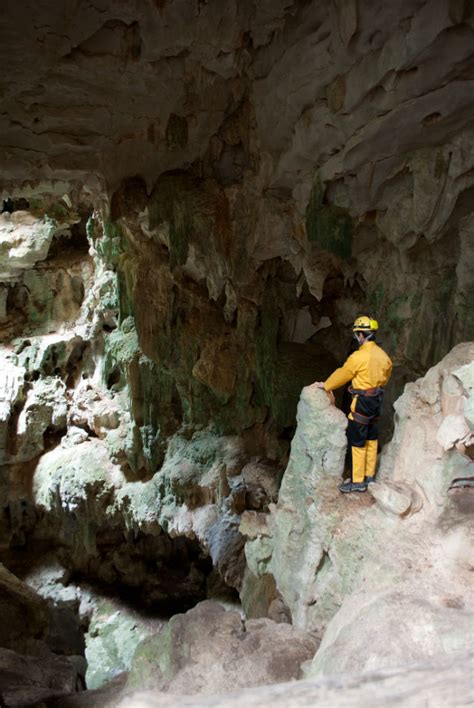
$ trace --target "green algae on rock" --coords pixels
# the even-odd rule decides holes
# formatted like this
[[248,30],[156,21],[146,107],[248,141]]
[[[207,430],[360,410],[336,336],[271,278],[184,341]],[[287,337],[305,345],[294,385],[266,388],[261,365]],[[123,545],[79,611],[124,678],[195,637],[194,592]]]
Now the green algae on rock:
[[325,190],[318,175],[315,176],[306,211],[306,232],[308,240],[323,250],[331,252],[343,259],[347,259],[351,256],[352,244],[352,220],[347,210],[341,207],[331,204],[323,204],[324,192]]

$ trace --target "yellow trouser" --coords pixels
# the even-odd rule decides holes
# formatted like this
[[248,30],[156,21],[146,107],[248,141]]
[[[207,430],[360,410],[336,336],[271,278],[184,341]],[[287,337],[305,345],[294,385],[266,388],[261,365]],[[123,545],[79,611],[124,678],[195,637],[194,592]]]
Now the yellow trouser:
[[375,472],[377,455],[377,440],[367,440],[364,447],[352,447],[352,481],[355,483],[360,483],[364,482],[365,477],[375,476]]

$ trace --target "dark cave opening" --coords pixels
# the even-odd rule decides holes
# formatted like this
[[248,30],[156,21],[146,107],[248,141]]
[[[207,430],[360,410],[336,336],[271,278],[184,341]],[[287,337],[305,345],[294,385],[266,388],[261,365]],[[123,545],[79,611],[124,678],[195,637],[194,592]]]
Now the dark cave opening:
[[60,231],[54,236],[49,249],[47,261],[53,261],[59,258],[75,258],[79,256],[87,256],[90,246],[87,235],[87,223],[92,213],[91,207],[79,206],[78,210],[80,219],[79,221],[70,225],[66,231]]
[[4,198],[2,206],[1,213],[7,212],[11,214],[15,211],[25,210],[29,209],[30,205],[27,199],[23,198],[13,199],[9,197],[5,199]]
[[[63,534],[58,531],[47,539],[44,529],[38,533],[38,525],[46,518],[36,513],[35,525],[25,531],[16,541],[0,548],[0,562],[22,580],[35,568],[46,566],[50,563],[59,563],[64,570],[66,585],[91,586],[99,593],[119,598],[122,602],[144,614],[167,617],[187,611],[205,599],[216,598],[239,603],[238,591],[226,584],[214,566],[208,553],[196,539],[179,536],[173,537],[162,531],[157,534],[148,534],[140,531],[132,535],[117,527],[113,528],[90,529],[96,532],[95,548],[88,553],[84,547],[80,548],[75,538],[75,545],[66,545],[57,541]],[[6,506],[4,510],[4,524],[11,526],[15,521],[15,511]],[[24,500],[25,518],[31,516],[32,507]],[[71,513],[71,518],[65,523],[72,532],[75,521]],[[13,538],[9,532],[4,536]]]
[[[130,668],[129,664],[124,666],[121,654],[110,648],[116,640],[109,637],[123,637],[137,645],[144,638],[162,630],[174,615],[184,613],[203,600],[213,599],[234,605],[240,604],[238,593],[221,579],[206,551],[197,540],[180,536],[172,537],[163,531],[153,534],[139,532],[132,534],[118,528],[104,528],[97,533],[95,547],[88,557],[85,549],[58,543],[59,533],[46,539],[33,521],[32,528],[7,549],[0,546],[0,560],[9,571],[38,591],[47,601],[49,616],[49,629],[43,640],[56,655],[82,657],[87,660],[87,674],[76,690],[97,687],[97,676],[101,671],[102,651],[112,651],[108,658],[112,663],[108,668],[109,674],[99,685],[121,672]],[[4,515],[4,521],[15,522],[15,513]],[[68,525],[73,529],[74,519],[72,513]],[[94,652],[99,644],[99,656]],[[39,515],[35,523],[42,522]]]

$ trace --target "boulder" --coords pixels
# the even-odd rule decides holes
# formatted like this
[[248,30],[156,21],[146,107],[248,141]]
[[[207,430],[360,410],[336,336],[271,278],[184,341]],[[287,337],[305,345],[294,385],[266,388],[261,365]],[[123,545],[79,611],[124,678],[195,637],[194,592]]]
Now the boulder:
[[450,656],[464,651],[471,645],[474,622],[474,614],[472,610],[472,592],[466,598],[457,582],[440,594],[434,586],[431,590],[425,577],[418,584],[406,581],[394,589],[371,590],[369,583],[364,590],[348,596],[337,614],[329,624],[318,651],[307,672],[308,677],[338,673],[367,672],[407,665],[413,665],[421,661],[428,661],[433,657]]
[[32,589],[7,570],[4,566],[0,564],[0,625],[2,629],[0,636],[0,646],[13,650],[21,650],[22,642],[27,639],[31,638],[42,639],[46,634],[49,621],[48,611],[46,602]]
[[186,694],[196,693],[207,694],[228,692],[240,688],[279,682],[299,678],[301,664],[313,656],[317,643],[314,637],[287,624],[278,624],[268,619],[244,621],[238,612],[225,610],[219,603],[205,600],[187,613],[173,616],[165,629],[141,643],[136,651],[126,687],[127,692],[147,687],[155,690]]
[[109,702],[105,693],[101,698],[101,703],[86,703],[94,699],[94,695],[80,694],[70,702],[62,703],[60,708],[70,708],[93,705],[101,708],[105,705],[117,708],[174,708],[180,706],[203,708],[240,708],[244,705],[250,708],[301,708],[305,707],[326,708],[334,706],[349,708],[377,708],[381,705],[391,708],[397,708],[402,704],[411,708],[417,708],[421,705],[427,706],[470,705],[474,699],[474,690],[472,682],[472,671],[474,656],[472,650],[450,656],[432,657],[426,661],[411,665],[403,664],[394,669],[341,674],[289,683],[283,683],[232,692],[226,695],[212,696],[171,695],[157,691],[141,691],[131,695],[121,696],[114,693],[115,687],[111,686]]
[[375,482],[370,484],[367,490],[376,501],[380,508],[389,514],[394,514],[402,517],[410,513],[415,513],[422,507],[422,501],[418,493],[408,486],[401,483],[395,484],[396,483],[385,481],[387,482]]
[[59,647],[55,633],[57,624],[46,602],[32,589],[7,570],[4,566],[0,564],[0,624],[2,628],[0,635],[0,696],[6,705],[13,708],[37,704],[44,700],[73,692],[79,689],[85,672],[85,659],[80,656],[59,656],[49,648],[55,644],[59,654],[63,654],[65,646],[63,641]]
[[46,649],[39,651],[37,655],[32,655],[30,651],[26,656],[15,651],[1,648],[0,653],[0,694],[5,704],[10,708],[24,708],[25,706],[42,705],[44,701],[75,692],[79,686],[78,675],[74,665],[68,657],[55,655]]

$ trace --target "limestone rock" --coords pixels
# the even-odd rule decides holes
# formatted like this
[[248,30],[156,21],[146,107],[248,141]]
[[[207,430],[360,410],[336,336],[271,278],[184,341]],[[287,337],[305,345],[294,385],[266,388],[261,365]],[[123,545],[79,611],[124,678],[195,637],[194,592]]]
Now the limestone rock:
[[252,511],[245,511],[242,516],[242,519],[240,525],[240,531],[246,538],[253,539],[262,536],[270,536],[271,532],[268,526],[268,516],[265,514]]
[[89,436],[88,432],[82,428],[73,425],[69,425],[66,435],[61,439],[61,445],[64,447],[79,445],[87,440]]
[[[217,697],[172,695],[149,691],[144,691],[123,697],[118,704],[121,708],[172,708],[178,704],[191,707],[211,708],[217,704],[223,708],[240,708],[243,704],[252,708],[269,708],[276,706],[283,708],[342,706],[349,708],[388,706],[392,708],[399,706],[401,695],[405,705],[414,708],[422,703],[429,705],[445,704],[468,705],[472,702],[474,695],[470,673],[474,658],[471,650],[448,657],[432,657],[428,660],[414,665],[402,665],[394,669],[340,675],[249,689]],[[66,703],[66,707],[85,704]]]
[[39,656],[23,655],[15,651],[1,648],[0,653],[0,673],[1,695],[6,704],[15,708],[20,708],[26,705],[34,705],[53,698],[66,695],[75,692],[77,687],[77,673],[72,663],[67,657],[59,656],[43,651]]
[[[452,499],[448,490],[472,476],[472,459],[455,449],[444,452],[437,439],[443,422],[453,415],[462,415],[467,394],[454,373],[473,359],[472,344],[460,345],[418,382],[408,385],[404,395],[396,404],[398,418],[393,442],[385,449],[376,483],[369,485],[368,494],[348,497],[337,492],[337,484],[343,472],[345,418],[331,405],[323,392],[310,388],[303,391],[298,413],[298,428],[294,437],[288,466],[284,474],[277,505],[272,505],[262,533],[258,533],[258,525],[246,515],[241,526],[249,534],[245,550],[249,570],[256,578],[271,573],[296,626],[322,632],[347,597],[363,588],[369,597],[405,580],[415,569],[428,582],[448,591],[439,554],[432,567],[424,567],[425,546],[429,538],[437,549],[448,529],[458,521],[463,548],[472,535],[473,529],[458,497]],[[459,566],[454,573],[460,587],[467,583],[465,571]],[[328,459],[326,450],[331,450],[333,456]],[[330,670],[336,670],[337,660]]]
[[46,258],[53,237],[58,228],[57,224],[46,216],[44,219],[35,217],[27,211],[16,211],[12,214],[5,212],[0,215],[0,249],[1,253],[0,268],[0,281],[4,282],[16,278],[22,271],[30,269],[38,262]]
[[94,608],[86,637],[87,646],[85,655],[88,663],[88,669],[86,679],[88,689],[97,689],[121,673],[130,669],[136,648],[149,635],[158,631],[163,622],[141,617],[139,612],[134,611],[117,601],[112,599],[94,597]]
[[27,395],[25,404],[19,416],[17,429],[18,439],[18,450],[15,456],[17,461],[26,461],[32,459],[44,450],[44,435],[48,429],[52,434],[66,428],[66,421],[67,409],[64,383],[58,377],[46,377],[35,382]]
[[239,688],[283,681],[299,677],[301,663],[312,656],[317,646],[313,637],[286,624],[277,624],[267,619],[243,622],[238,612],[226,611],[217,603],[207,601],[201,603],[184,615],[175,615],[161,633],[142,642],[137,649],[126,687],[126,691],[147,687],[174,693],[201,693],[208,694],[226,692]]
[[105,438],[109,430],[114,430],[119,427],[121,420],[121,414],[119,409],[117,400],[99,385],[95,385],[87,380],[79,383],[74,392],[74,397],[71,408],[69,412],[69,421],[71,425],[78,427],[87,428],[100,438]]
[[219,572],[223,579],[230,586],[239,589],[245,568],[244,546],[245,542],[239,530],[240,522],[240,517],[229,514],[224,514],[211,526],[206,531],[206,541],[213,564]]
[[0,459],[3,463],[8,458],[10,453],[9,446],[9,422],[13,413],[15,406],[22,396],[24,387],[24,379],[26,371],[24,367],[18,366],[16,362],[2,353],[0,357]]
[[245,548],[245,555],[247,563],[247,566],[254,575],[258,577],[265,575],[268,571],[274,548],[273,539],[267,535],[258,535],[246,543]]
[[74,366],[79,362],[87,346],[81,335],[79,326],[76,331],[51,332],[37,336],[33,335],[17,339],[15,343],[18,354],[18,363],[26,369],[31,378],[35,378],[47,376],[58,375],[65,379],[74,370]]
[[220,399],[225,403],[229,400],[235,390],[237,361],[237,353],[224,348],[216,347],[216,342],[211,342],[213,343],[204,348],[199,359],[194,366],[192,372],[193,376],[200,381],[213,390]]
[[[462,410],[466,393],[459,387],[455,372],[463,362],[470,362],[474,353],[472,343],[457,347],[422,379],[408,386],[397,407],[399,417],[394,436],[382,464],[383,482],[369,485],[369,491],[391,518],[384,523],[377,515],[376,506],[367,518],[377,531],[372,543],[374,552],[379,554],[379,560],[364,548],[362,526],[352,530],[357,536],[361,569],[359,589],[346,597],[339,611],[330,622],[310,670],[311,675],[332,673],[339,666],[348,671],[395,666],[409,656],[414,662],[444,652],[448,654],[464,650],[469,645],[474,616],[472,612],[473,590],[468,568],[473,566],[474,528],[468,488],[463,495],[447,493],[453,480],[472,476],[472,460],[456,451],[444,451],[439,444],[439,432],[455,411]],[[383,642],[378,644],[377,637],[383,637]],[[360,651],[365,641],[366,651]],[[381,560],[384,552],[388,560]]]
[[469,445],[474,442],[474,437],[471,433],[470,429],[464,415],[456,415],[450,414],[444,418],[437,435],[437,440],[444,450],[449,450],[457,444],[465,444]]
[[464,414],[466,421],[469,426],[470,430],[474,432],[474,398],[473,394],[474,388],[474,365],[471,363],[462,367],[454,372],[454,376],[460,380],[466,392],[466,397],[464,403]]
[[429,660],[432,656],[451,655],[464,651],[471,642],[474,617],[468,601],[456,593],[444,596],[435,591],[423,597],[413,585],[403,585],[395,590],[389,589],[381,593],[371,592],[369,588],[364,592],[356,593],[346,600],[326,632],[317,655],[311,665],[308,676],[333,673],[336,667],[343,673],[371,671]]
[[[327,552],[337,522],[338,504],[336,488],[343,466],[346,443],[345,430],[347,423],[346,417],[329,402],[325,392],[309,387],[303,390],[297,416],[298,426],[292,442],[290,460],[282,481],[277,505],[272,510],[270,526],[273,530],[273,556],[268,551],[265,572],[273,572],[278,588],[291,611],[294,623],[299,627],[312,626],[309,616],[315,607],[314,584],[318,576],[317,572],[325,565],[322,575],[331,576],[332,561]],[[259,564],[258,569],[260,573],[264,571],[264,567]],[[251,542],[247,556],[256,542]]]
[[246,509],[267,510],[269,503],[277,502],[279,487],[281,479],[281,467],[278,465],[252,460],[243,467],[241,474],[246,496],[245,505]]
[[21,651],[22,641],[28,638],[43,638],[48,626],[48,613],[45,601],[35,592],[17,578],[2,565],[0,565],[0,606],[2,630],[1,637],[1,646],[9,649]]
[[[77,571],[97,574],[109,586],[119,581],[137,591],[145,604],[173,602],[180,596],[187,605],[193,597],[205,598],[206,578],[214,565],[224,582],[236,588],[240,588],[245,569],[244,540],[239,531],[240,516],[231,510],[232,491],[229,482],[233,483],[240,475],[226,476],[227,465],[235,465],[235,449],[213,433],[202,431],[189,440],[179,435],[170,440],[164,464],[151,479],[143,482],[128,481],[121,467],[111,460],[108,431],[104,440],[95,437],[76,440],[78,429],[72,426],[60,445],[42,456],[34,472],[33,491],[38,519],[36,531],[37,538],[61,540],[62,562]],[[158,573],[155,566],[156,558],[160,558]],[[177,568],[174,553],[181,559]],[[88,391],[94,396],[94,387]]]
[[88,487],[94,487],[96,491],[96,504],[100,507],[100,488],[113,489],[114,485],[120,486],[123,478],[119,471],[110,462],[104,445],[96,439],[90,439],[81,444],[79,452],[74,448],[65,448],[59,447],[44,455],[35,471],[33,489],[37,505],[48,511],[52,510],[57,502],[65,508],[71,507],[77,509],[80,504],[95,500],[88,491]]
[[99,524],[105,516],[109,496],[116,486],[120,487],[123,482],[123,476],[119,468],[111,463],[105,445],[96,438],[83,442],[80,446],[66,447],[57,447],[42,456],[34,474],[33,485],[33,493],[37,509],[44,514],[42,535],[56,534],[66,546],[73,550],[76,562],[80,564],[83,558],[94,552],[96,541],[94,534],[90,534],[93,519]]
[[26,584],[33,589],[43,598],[58,604],[72,608],[77,606],[79,599],[77,586],[71,585],[67,588],[70,574],[59,562],[55,554],[51,553],[44,556],[40,559],[24,574],[23,579]]
[[276,622],[291,623],[291,614],[276,586],[275,580],[271,574],[254,575],[250,569],[250,563],[246,571],[240,595],[243,609],[247,618],[252,619],[266,617]]
[[468,424],[464,416],[465,407],[468,411],[473,392],[468,387],[466,391],[458,379],[457,370],[469,372],[474,356],[474,344],[466,343],[456,347],[436,366],[429,370],[425,376],[413,384],[408,385],[403,395],[397,402],[395,408],[399,420],[392,441],[387,447],[381,463],[381,478],[391,476],[394,482],[404,482],[415,487],[422,496],[429,509],[441,509],[446,501],[446,492],[456,472],[455,456],[449,454],[449,450],[457,443],[470,440]]
[[374,482],[368,486],[368,491],[382,509],[388,513],[394,514],[400,516],[404,516],[409,513],[413,513],[421,508],[422,502],[416,492],[407,485],[384,482],[380,483]]
[[[46,602],[33,590],[11,573],[0,564],[0,619],[2,626],[0,637],[0,694],[7,705],[19,707],[76,691],[80,685],[80,677],[85,671],[85,665],[81,657],[73,657],[59,656],[51,651],[49,642],[54,643],[54,621]],[[62,654],[64,650],[64,645],[58,651]]]

